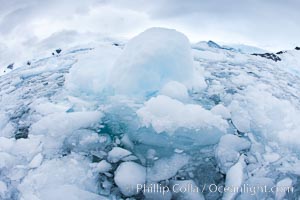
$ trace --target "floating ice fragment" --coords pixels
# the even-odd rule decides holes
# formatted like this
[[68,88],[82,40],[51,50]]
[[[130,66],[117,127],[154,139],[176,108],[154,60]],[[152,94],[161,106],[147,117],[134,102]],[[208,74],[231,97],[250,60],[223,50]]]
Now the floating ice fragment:
[[125,149],[118,147],[114,147],[109,153],[108,151],[108,156],[107,160],[112,163],[115,163],[119,161],[123,158],[132,154],[131,152]]
[[[278,200],[283,200],[285,195],[286,195],[287,192],[293,192],[293,191],[292,187],[293,183],[292,179],[291,179],[287,177],[288,178],[285,178],[277,182],[276,187],[277,189],[278,187],[278,189],[275,194],[275,199]],[[285,190],[287,191],[284,191]]]
[[167,180],[172,177],[175,176],[178,171],[179,170],[188,163],[189,159],[189,156],[181,154],[174,154],[172,157],[168,158],[162,158],[156,161],[155,160],[154,166],[148,169],[148,180],[152,182],[157,182],[163,180]]
[[211,111],[213,114],[222,116],[223,119],[230,119],[231,117],[230,111],[223,105],[221,104],[219,104],[215,106],[211,109]]
[[218,162],[219,168],[220,166],[221,171],[226,173],[228,169],[236,163],[239,159],[240,155],[240,151],[244,150],[249,149],[251,145],[249,141],[243,138],[241,138],[235,135],[229,134],[222,136],[219,142],[215,151],[216,153],[216,157]]
[[228,127],[227,123],[222,117],[218,115],[214,115],[211,111],[205,109],[199,105],[193,104],[184,104],[179,101],[163,95],[161,95],[152,98],[145,103],[144,107],[140,108],[137,113],[141,120],[142,125],[148,127],[152,126],[157,133],[167,132],[170,135],[174,134],[175,131],[180,128],[186,128],[195,131],[194,135],[184,135],[187,137],[192,137],[198,134],[201,139],[200,143],[203,145],[207,144],[211,144],[217,142],[220,136],[225,132]]
[[40,153],[36,155],[31,161],[28,165],[29,168],[36,168],[40,166],[43,160],[43,155]]
[[119,165],[119,166],[115,172],[115,175],[114,180],[117,185],[121,191],[125,196],[130,196],[134,195],[138,193],[137,187],[138,185],[142,185],[145,183],[146,179],[146,168],[134,162],[124,162]]
[[[228,188],[240,188],[242,184],[246,177],[245,176],[244,169],[245,165],[244,158],[241,156],[238,162],[229,169],[226,174],[226,178],[225,187]],[[224,192],[223,195],[222,199],[225,200],[234,200],[235,198],[238,194],[238,192],[231,190],[230,191]]]
[[1,199],[5,199],[5,193],[6,193],[8,188],[7,187],[6,183],[0,180],[0,197]]
[[100,161],[98,164],[97,162],[96,168],[95,170],[101,173],[104,173],[110,171],[112,169],[112,165],[105,160]]

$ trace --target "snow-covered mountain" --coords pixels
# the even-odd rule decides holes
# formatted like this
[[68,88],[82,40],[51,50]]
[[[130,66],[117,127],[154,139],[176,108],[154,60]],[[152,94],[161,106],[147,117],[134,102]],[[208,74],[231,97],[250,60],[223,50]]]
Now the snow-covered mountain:
[[260,54],[269,53],[268,51],[257,47],[248,45],[240,44],[227,44],[221,45],[215,42],[210,40],[209,42],[203,41],[199,42],[193,45],[193,47],[200,50],[203,48],[204,50],[208,47],[214,48],[227,50],[241,53],[248,54],[253,54],[255,53]]
[[280,62],[222,47],[211,42],[191,45],[185,35],[174,30],[159,28],[152,28],[133,38],[125,46],[108,40],[91,44],[65,49],[51,56],[33,60],[32,62],[0,76],[0,199],[44,200],[63,199],[81,200],[106,199],[241,199],[245,200],[258,199],[297,199],[300,194],[299,180],[300,172],[299,148],[300,140],[300,51],[295,49],[276,55],[281,58]]

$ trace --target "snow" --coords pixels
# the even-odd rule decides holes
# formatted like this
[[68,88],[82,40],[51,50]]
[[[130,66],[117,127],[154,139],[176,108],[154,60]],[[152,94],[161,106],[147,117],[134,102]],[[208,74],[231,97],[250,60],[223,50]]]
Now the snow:
[[117,185],[125,196],[131,196],[135,194],[137,194],[137,185],[139,184],[143,185],[145,183],[146,179],[146,168],[134,162],[124,162],[119,165],[119,166],[115,172],[115,175],[114,180]]
[[267,53],[268,51],[257,47],[243,44],[225,44],[227,45],[223,45],[223,47],[228,48],[232,48],[237,51],[243,53],[249,54],[258,53]]
[[128,156],[132,154],[131,152],[125,149],[119,147],[115,147],[110,151],[109,150],[108,155],[107,160],[112,163],[115,163]]
[[195,87],[205,87],[205,83],[203,77],[194,77],[194,71],[193,60],[189,41],[185,35],[175,30],[160,28],[150,28],[129,41],[121,55],[117,60],[111,73],[110,82],[113,88],[117,94],[134,95],[150,95],[158,91],[165,84],[170,81],[176,81],[191,87],[195,84]]
[[[280,58],[284,61],[281,63],[279,63],[280,67],[282,67],[282,69],[287,71],[291,73],[295,73],[298,77],[300,74],[300,70],[299,72],[300,67],[299,58],[300,54],[299,50],[297,51],[293,50],[289,50],[285,52],[286,53],[280,55]],[[288,66],[289,67],[284,67],[284,66]]]

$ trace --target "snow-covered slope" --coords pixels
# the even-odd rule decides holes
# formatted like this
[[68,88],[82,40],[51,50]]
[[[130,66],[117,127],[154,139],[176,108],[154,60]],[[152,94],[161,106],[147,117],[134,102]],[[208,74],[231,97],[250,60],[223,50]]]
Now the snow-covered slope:
[[260,53],[258,54],[268,53],[268,51],[257,47],[248,45],[240,44],[228,44],[220,45],[213,41],[207,41],[209,42],[203,41],[201,41],[193,45],[193,47],[197,49],[201,49],[205,50],[209,47],[210,48],[220,49],[227,50],[240,53],[247,54]]
[[[130,41],[124,47],[108,41],[99,42],[87,47],[64,49],[61,54],[37,60],[28,65],[14,70],[0,77],[0,199],[45,200],[82,199],[124,199],[130,197],[137,199],[247,199],[296,199],[300,194],[299,182],[300,170],[299,150],[300,124],[300,51],[292,50],[280,55],[281,61],[277,62],[256,56],[202,44],[191,48],[188,40],[184,35],[173,30],[154,28],[146,31]],[[250,188],[266,185],[268,190],[277,185],[283,191],[270,192],[250,192],[240,191],[233,193],[212,190],[214,185],[233,187],[246,185]],[[194,187],[194,191],[178,192],[179,187]],[[282,187],[294,187],[294,192],[285,192]],[[155,185],[166,190],[149,191]]]

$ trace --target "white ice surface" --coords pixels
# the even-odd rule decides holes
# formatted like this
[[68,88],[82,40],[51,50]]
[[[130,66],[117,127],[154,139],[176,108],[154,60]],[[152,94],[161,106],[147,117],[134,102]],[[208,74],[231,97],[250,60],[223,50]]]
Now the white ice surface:
[[114,180],[117,185],[120,189],[123,194],[127,196],[131,196],[132,195],[137,194],[137,188],[138,184],[144,184],[146,180],[146,168],[134,162],[124,162],[119,165],[119,166],[115,172],[115,175]]
[[131,152],[125,149],[119,147],[115,147],[110,151],[109,150],[108,155],[107,160],[112,163],[115,163],[119,161],[123,158],[128,156],[132,154]]
[[177,100],[171,98],[167,96],[160,95],[152,98],[145,103],[144,107],[140,108],[137,112],[143,126],[149,127],[152,126],[157,133],[166,132],[171,135],[179,128],[186,128],[195,131],[194,136],[202,138],[201,142],[203,145],[212,143],[217,142],[221,135],[225,132],[228,127],[227,122],[219,115],[215,115],[210,111],[205,109],[199,105],[195,104],[185,104]]
[[94,48],[91,53],[82,55],[79,59],[77,63],[73,66],[69,73],[66,77],[66,87],[73,95],[80,96],[84,95],[92,97],[101,95],[105,91],[103,91],[107,86],[108,78],[110,74],[115,61],[121,53],[121,49],[115,46],[110,45],[100,45]]
[[130,40],[126,46],[121,56],[117,60],[111,74],[110,82],[116,92],[117,93],[135,95],[137,94],[148,95],[158,91],[163,85],[170,81],[177,81],[186,84],[187,86],[201,88],[205,87],[205,83],[203,77],[194,75],[194,68],[190,45],[189,41],[186,36],[181,33],[174,30],[162,28],[152,28],[147,30]]
[[245,165],[244,158],[241,156],[238,162],[234,165],[227,171],[226,176],[225,187],[230,188],[232,188],[228,191],[223,193],[223,195],[222,200],[234,200],[235,198],[238,194],[239,193],[233,190],[231,190],[234,188],[241,188],[242,184],[246,177],[245,176],[244,169]]
[[164,180],[167,180],[176,174],[178,171],[179,170],[187,164],[189,160],[189,156],[178,154],[174,154],[172,157],[168,158],[162,158],[156,161],[155,160],[154,166],[147,170],[148,174],[148,177],[147,177],[149,181],[156,182]]
[[29,172],[25,179],[24,178],[18,188],[20,191],[21,199],[26,200],[40,199],[41,200],[49,200],[54,198],[61,200],[65,199],[65,198],[74,200],[87,199],[101,199],[101,196],[97,195],[96,177],[88,174],[92,174],[89,171],[88,162],[85,158],[77,155],[72,155],[59,159],[54,159],[45,161],[38,169]]

